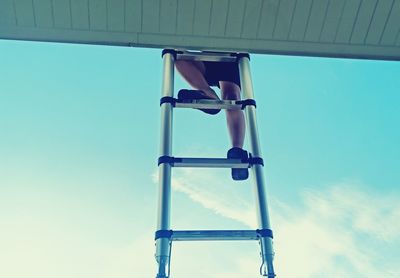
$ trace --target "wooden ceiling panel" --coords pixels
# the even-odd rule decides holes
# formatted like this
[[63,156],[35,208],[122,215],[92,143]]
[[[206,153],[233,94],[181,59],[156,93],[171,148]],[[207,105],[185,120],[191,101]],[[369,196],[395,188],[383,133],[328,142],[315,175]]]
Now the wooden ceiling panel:
[[34,40],[41,41],[166,48],[170,47],[197,50],[205,50],[296,55],[393,60],[400,60],[400,0],[184,0],[0,0],[0,39]]

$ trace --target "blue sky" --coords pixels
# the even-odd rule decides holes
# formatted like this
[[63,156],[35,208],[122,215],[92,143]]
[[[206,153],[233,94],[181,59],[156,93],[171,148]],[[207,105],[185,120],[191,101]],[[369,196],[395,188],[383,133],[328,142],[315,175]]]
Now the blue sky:
[[[148,49],[6,41],[0,41],[0,196],[0,262],[0,276],[10,278],[35,277],[151,277],[155,272],[153,234],[155,229],[157,196],[157,166],[159,135],[159,103],[162,60],[158,49]],[[398,125],[400,118],[400,62],[253,55],[251,63],[268,190],[272,224],[275,235],[276,266],[279,277],[400,277],[400,269],[396,260],[400,246],[400,188],[400,132]],[[230,180],[228,170],[176,169],[173,176],[172,229],[244,229],[256,227],[252,181],[235,183]],[[257,243],[180,243],[173,246],[172,273],[174,278],[185,277],[196,269],[197,277],[248,277],[257,275],[259,260]],[[212,117],[195,110],[174,110],[174,155],[179,156],[224,156],[229,145],[223,112]],[[177,76],[175,90],[186,87],[185,83]]]

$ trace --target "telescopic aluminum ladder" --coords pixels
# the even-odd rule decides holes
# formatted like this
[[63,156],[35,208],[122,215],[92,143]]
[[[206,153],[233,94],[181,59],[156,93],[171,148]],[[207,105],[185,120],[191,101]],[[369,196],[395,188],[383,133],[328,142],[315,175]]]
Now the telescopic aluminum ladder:
[[[216,240],[258,240],[261,248],[261,260],[260,275],[269,278],[275,277],[273,262],[272,230],[270,226],[263,170],[263,162],[261,155],[256,118],[256,103],[254,99],[253,89],[249,62],[251,57],[246,53],[215,53],[183,51],[164,49],[162,53],[163,65],[162,96],[160,102],[161,111],[160,156],[158,160],[159,172],[159,196],[157,230],[155,234],[156,248],[156,260],[158,264],[157,278],[170,278],[170,265],[171,247],[173,241]],[[251,168],[255,185],[259,230],[213,230],[181,231],[171,230],[170,224],[171,182],[171,173],[172,167],[195,167],[218,168]],[[251,154],[250,159],[202,158],[180,158],[172,156],[172,140],[173,108],[229,109],[244,109]],[[243,100],[235,101],[225,100],[198,100],[184,101],[174,98],[174,64],[177,60],[237,62],[239,69]]]

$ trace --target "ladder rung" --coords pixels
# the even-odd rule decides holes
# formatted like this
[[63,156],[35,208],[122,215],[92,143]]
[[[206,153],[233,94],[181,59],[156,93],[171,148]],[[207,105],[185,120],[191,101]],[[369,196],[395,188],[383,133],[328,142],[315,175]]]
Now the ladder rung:
[[202,99],[198,100],[186,100],[182,101],[180,100],[176,102],[175,107],[184,108],[188,108],[207,109],[224,109],[235,110],[239,110],[243,107],[242,106],[241,104],[236,104],[236,100],[209,100]]
[[198,241],[229,240],[259,240],[259,235],[256,231],[252,230],[201,230],[199,231],[173,231],[171,238],[171,240],[176,241]]
[[183,53],[178,52],[177,55],[177,60],[182,60],[201,61],[222,62],[236,62],[237,58],[236,57],[231,55],[231,53],[207,52],[195,52],[183,51]]
[[213,158],[176,158],[176,159],[173,163],[174,168],[175,167],[180,167],[213,168],[249,168],[250,166],[249,162],[244,162],[240,159]]

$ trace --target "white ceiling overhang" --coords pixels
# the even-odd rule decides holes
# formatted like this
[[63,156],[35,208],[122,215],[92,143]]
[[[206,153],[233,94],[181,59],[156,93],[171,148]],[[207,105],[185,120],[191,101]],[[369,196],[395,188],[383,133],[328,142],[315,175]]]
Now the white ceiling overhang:
[[0,39],[7,39],[128,46],[222,51],[314,56],[393,60],[400,60],[400,0],[0,0]]

